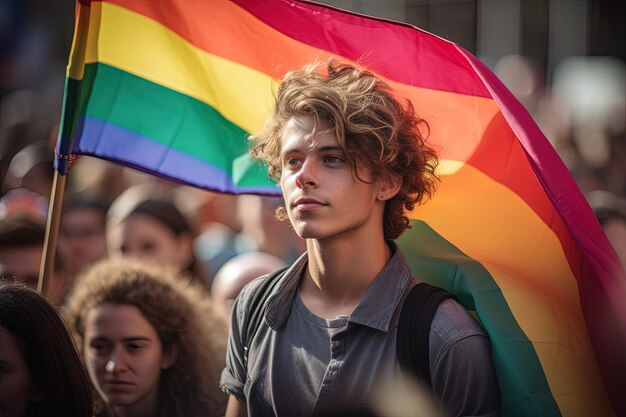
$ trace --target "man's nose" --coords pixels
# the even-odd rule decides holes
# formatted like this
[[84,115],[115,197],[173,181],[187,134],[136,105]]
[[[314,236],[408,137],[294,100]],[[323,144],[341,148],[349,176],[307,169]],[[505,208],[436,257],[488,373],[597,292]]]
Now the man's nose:
[[301,168],[298,173],[296,177],[296,184],[299,188],[304,189],[311,188],[315,188],[319,186],[319,168],[316,163],[316,162],[310,159],[306,159],[303,163]]

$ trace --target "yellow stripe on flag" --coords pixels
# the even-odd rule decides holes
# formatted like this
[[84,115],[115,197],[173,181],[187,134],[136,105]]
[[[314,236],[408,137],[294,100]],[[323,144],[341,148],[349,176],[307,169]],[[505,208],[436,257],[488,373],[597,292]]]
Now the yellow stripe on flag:
[[99,62],[110,65],[206,103],[221,113],[227,119],[249,132],[258,130],[269,114],[274,100],[272,94],[274,81],[268,76],[244,66],[200,50],[169,29],[157,22],[141,15],[110,3],[94,2],[91,7],[92,11],[91,18],[99,23],[90,25],[90,29],[86,59],[87,63]]

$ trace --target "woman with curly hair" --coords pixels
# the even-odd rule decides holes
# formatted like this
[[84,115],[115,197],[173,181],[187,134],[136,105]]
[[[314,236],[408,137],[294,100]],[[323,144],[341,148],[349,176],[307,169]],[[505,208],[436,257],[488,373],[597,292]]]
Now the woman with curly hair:
[[203,296],[200,289],[176,278],[173,274],[130,260],[100,262],[81,275],[67,298],[64,314],[86,363],[87,369],[100,397],[99,416],[159,416],[178,417],[223,415],[226,399],[218,387],[220,372],[224,364],[226,330],[221,320],[214,312],[209,300]]

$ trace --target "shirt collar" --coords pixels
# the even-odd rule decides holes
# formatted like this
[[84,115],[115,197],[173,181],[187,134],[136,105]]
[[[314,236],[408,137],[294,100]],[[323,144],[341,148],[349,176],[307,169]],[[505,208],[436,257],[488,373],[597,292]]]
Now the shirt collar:
[[[383,331],[388,331],[391,325],[391,321],[403,293],[412,278],[411,272],[404,255],[394,242],[388,241],[393,253],[389,261],[374,280],[350,317],[349,321]],[[265,317],[268,324],[272,329],[276,330],[284,324],[289,316],[303,270],[309,260],[306,251],[285,273],[277,291],[269,300],[267,304]]]
[[265,318],[268,325],[275,331],[284,324],[289,316],[303,271],[308,261],[308,256],[306,251],[285,271],[278,288],[274,295],[271,296],[266,306]]
[[387,332],[391,325],[392,318],[404,291],[412,278],[411,272],[404,255],[394,242],[388,241],[393,253],[389,261],[375,279],[367,290],[360,302],[350,317],[351,322],[367,326],[378,330]]

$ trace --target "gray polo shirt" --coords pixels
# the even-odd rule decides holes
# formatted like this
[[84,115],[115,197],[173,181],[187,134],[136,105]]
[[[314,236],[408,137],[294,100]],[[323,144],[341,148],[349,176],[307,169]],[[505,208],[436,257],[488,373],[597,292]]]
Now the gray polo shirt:
[[[337,403],[361,406],[369,404],[376,389],[382,384],[402,378],[396,353],[396,334],[400,308],[410,289],[417,284],[401,251],[392,244],[394,255],[372,283],[351,316],[327,320],[312,314],[301,301],[298,292],[298,285],[308,259],[305,253],[287,270],[277,291],[266,303],[265,318],[249,348],[247,368],[244,363],[241,339],[242,326],[249,309],[250,297],[261,281],[256,279],[242,290],[233,307],[232,324],[227,353],[227,365],[222,374],[220,386],[226,392],[247,403],[249,416],[284,416],[289,417],[310,416]],[[500,414],[497,382],[492,362],[489,338],[457,301],[446,300],[439,307],[433,320],[429,343],[433,394],[439,399],[446,414],[450,416],[496,416]]]

